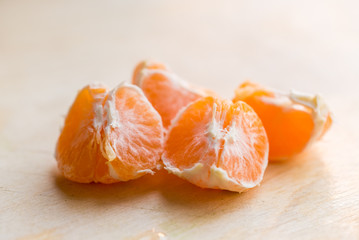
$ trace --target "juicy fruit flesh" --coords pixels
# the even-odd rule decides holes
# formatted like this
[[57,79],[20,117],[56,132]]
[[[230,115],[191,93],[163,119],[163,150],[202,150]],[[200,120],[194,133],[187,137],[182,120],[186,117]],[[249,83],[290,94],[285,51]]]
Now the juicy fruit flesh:
[[147,69],[152,69],[152,70],[156,69],[163,70],[168,70],[168,67],[161,63],[150,61],[140,61],[142,62],[138,63],[134,70],[132,78],[132,83],[138,86],[140,85],[140,82],[143,76],[142,75],[142,70]]
[[64,127],[58,141],[55,156],[58,161],[59,168],[66,177],[74,181],[81,182],[90,182],[90,179],[97,179],[98,177],[94,170],[97,169],[97,158],[99,150],[96,144],[96,139],[94,134],[96,130],[92,123],[92,119],[96,116],[93,110],[93,106],[101,105],[101,100],[108,90],[104,88],[91,88],[89,86],[80,91],[66,118]]
[[215,95],[215,93],[209,90],[200,88],[189,84],[171,72],[164,64],[154,62],[144,61],[138,64],[135,69],[133,74],[132,83],[138,86],[142,89],[149,100],[162,117],[163,125],[167,130],[170,126],[172,121],[180,110],[192,102],[204,96]]
[[134,179],[152,171],[158,164],[163,144],[163,131],[161,119],[138,87],[127,85],[123,85],[109,92],[103,88],[85,87],[78,95],[67,116],[64,127],[59,138],[56,151],[56,157],[60,169],[67,178],[79,182],[96,182],[109,183]]
[[166,167],[169,171],[187,179],[191,182],[202,187],[217,188],[225,189],[235,191],[242,191],[248,188],[256,186],[261,180],[267,164],[268,145],[265,131],[259,118],[247,104],[241,102],[234,104],[225,100],[221,100],[211,97],[205,97],[191,104],[187,107],[178,115],[169,131],[165,145],[162,159]]
[[255,109],[260,118],[261,118],[267,133],[270,145],[270,159],[280,159],[297,154],[303,150],[310,139],[314,127],[314,123],[311,116],[311,110],[307,108],[299,110],[291,107],[287,108],[283,108],[280,106],[273,104],[265,104],[267,105],[260,104],[264,101],[260,98],[256,99],[247,99],[246,102]]
[[223,146],[223,151],[218,166],[228,172],[230,177],[234,178],[238,181],[249,184],[253,181],[256,186],[261,180],[264,173],[263,165],[267,166],[268,156],[268,141],[267,136],[261,121],[251,107],[243,102],[238,102],[231,106],[230,113],[226,116],[233,121],[228,125],[228,133],[225,138],[225,142],[228,143]]
[[166,129],[170,126],[172,119],[174,119],[179,110],[186,106],[190,103],[200,98],[202,96],[195,92],[189,90],[174,79],[172,79],[170,75],[160,71],[154,71],[143,78],[141,83],[141,87],[149,101],[153,104],[154,107],[159,113],[162,117],[163,124]]
[[[273,92],[253,83],[245,82],[236,91],[236,95],[233,101],[241,100],[249,104],[254,109],[261,119],[266,130],[268,136],[270,148],[269,155],[269,160],[281,160],[289,158],[303,151],[313,140],[317,140],[319,136],[323,135],[330,126],[331,118],[326,106],[323,102],[314,106],[313,101],[319,97],[312,96],[301,101],[297,100],[294,95],[286,95]],[[322,113],[318,114],[318,108],[322,108]]]
[[[108,159],[113,168],[121,179],[129,180],[140,171],[142,176],[143,171],[148,172],[156,166],[161,153],[163,133],[161,121],[160,117],[137,87],[133,86],[125,88],[120,88],[112,93],[110,93],[106,103],[109,107],[105,107],[105,115],[110,115],[105,122],[105,138],[113,148],[115,155],[115,159]],[[114,106],[111,110],[112,101]]]

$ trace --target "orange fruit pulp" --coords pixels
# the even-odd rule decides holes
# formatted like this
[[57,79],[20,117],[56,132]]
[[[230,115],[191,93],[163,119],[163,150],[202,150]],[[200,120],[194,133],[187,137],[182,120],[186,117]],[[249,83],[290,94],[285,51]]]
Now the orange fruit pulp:
[[135,179],[147,173],[153,173],[153,169],[158,166],[163,147],[163,139],[164,133],[160,116],[148,101],[141,90],[133,85],[123,84],[109,92],[104,86],[87,85],[79,92],[66,117],[65,122],[57,143],[55,155],[60,170],[65,177],[76,182],[85,183],[93,182],[110,183]]
[[139,85],[140,82],[143,76],[143,71],[141,70],[147,69],[156,70],[165,70],[169,71],[169,68],[165,64],[153,61],[146,61],[146,60],[138,63],[133,72],[132,81],[133,84],[138,85]]
[[250,106],[245,103],[240,101],[234,104],[228,100],[223,100],[209,96],[198,100],[190,104],[179,113],[172,124],[166,137],[162,159],[166,169],[171,173],[185,179],[194,184],[203,188],[224,189],[232,191],[241,192],[258,185],[262,179],[268,162],[268,140],[264,128],[260,119]]
[[171,124],[171,122],[182,108],[186,106],[190,103],[204,96],[215,95],[212,91],[191,85],[174,74],[164,64],[147,61],[143,61],[138,64],[135,69],[133,74],[132,83],[135,84],[141,88],[148,99],[159,113],[161,115],[164,127],[168,129]]
[[271,90],[252,82],[246,81],[239,86],[236,90],[233,102],[243,101],[250,105],[256,112],[262,120],[268,136],[270,149],[269,156],[269,160],[282,160],[290,158],[303,151],[310,143],[321,138],[332,124],[332,117],[330,112],[322,97],[318,95],[305,94],[293,91],[288,94],[279,93],[278,91]]

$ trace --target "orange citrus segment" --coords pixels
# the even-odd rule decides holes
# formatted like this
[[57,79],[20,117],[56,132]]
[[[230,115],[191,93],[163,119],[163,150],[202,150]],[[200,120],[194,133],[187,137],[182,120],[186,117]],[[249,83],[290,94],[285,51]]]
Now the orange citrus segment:
[[240,101],[232,105],[227,114],[226,119],[227,123],[225,129],[227,133],[224,139],[225,140],[218,166],[227,172],[230,177],[246,186],[256,186],[261,180],[264,172],[262,167],[267,165],[268,157],[268,140],[261,121],[257,115],[250,106],[243,102]]
[[153,168],[158,164],[159,157],[162,152],[163,136],[163,131],[160,116],[151,105],[138,87],[131,85],[123,85],[109,92],[108,96],[104,105],[104,115],[107,117],[104,123],[103,154],[108,161],[108,167],[113,169],[112,177],[117,178],[122,181],[130,180],[137,175],[144,175],[145,172],[151,173]]
[[[166,163],[166,165],[175,166],[181,171],[192,167],[197,163],[209,164],[210,165],[214,164],[218,155],[219,142],[214,142],[209,135],[210,131],[209,125],[212,121],[214,98],[209,98],[205,101],[201,100],[191,104],[175,119],[165,143],[165,149],[163,159]],[[217,146],[210,148],[207,146],[217,144]]]
[[94,177],[94,172],[98,161],[96,156],[98,149],[96,141],[96,134],[100,131],[99,126],[94,125],[95,113],[94,109],[97,106],[101,106],[103,98],[108,90],[104,87],[86,86],[78,94],[65,119],[65,124],[63,128],[57,144],[55,156],[58,161],[58,167],[65,177],[77,182],[91,182]]
[[136,85],[138,85],[142,77],[142,70],[147,69],[155,69],[168,70],[168,67],[161,63],[160,63],[153,61],[140,61],[142,62],[138,63],[134,70],[132,79],[132,83]]
[[164,127],[168,128],[172,120],[176,115],[178,111],[190,103],[194,101],[202,96],[200,93],[192,91],[188,87],[181,83],[181,81],[174,76],[167,72],[158,71],[158,70],[149,72],[144,76],[141,83],[141,87],[144,92],[149,100],[162,117]]
[[269,160],[280,160],[289,158],[301,152],[307,147],[309,143],[323,135],[331,125],[331,116],[326,105],[320,96],[316,95],[305,95],[294,92],[288,94],[284,94],[269,90],[257,84],[247,81],[239,86],[235,92],[234,102],[241,100],[250,105],[256,112],[262,120],[268,136],[270,148],[269,155]]
[[189,84],[171,72],[162,64],[145,64],[142,62],[135,68],[133,79],[133,83],[140,87],[144,92],[147,98],[162,117],[163,124],[166,129],[170,126],[172,120],[181,109],[190,103],[204,96],[215,95],[213,91],[197,87]]
[[194,184],[204,188],[223,189],[240,192],[258,185],[262,178],[268,162],[268,143],[265,131],[261,121],[253,110],[246,104],[242,102],[234,104],[227,100],[222,100],[209,96],[198,100],[190,104],[178,114],[169,130],[165,144],[164,151],[162,158],[167,170],[189,181]]
[[157,167],[162,152],[163,136],[163,130],[161,118],[143,94],[140,88],[133,85],[123,84],[109,92],[104,88],[89,86],[80,91],[66,118],[64,127],[59,137],[56,149],[56,158],[60,170],[67,179],[79,182],[96,182],[109,183],[121,181],[125,181],[139,177],[147,173],[152,173],[152,169]]

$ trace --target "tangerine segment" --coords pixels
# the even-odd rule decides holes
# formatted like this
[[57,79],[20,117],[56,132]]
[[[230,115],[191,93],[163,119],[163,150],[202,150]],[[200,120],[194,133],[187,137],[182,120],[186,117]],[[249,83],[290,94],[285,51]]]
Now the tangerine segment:
[[104,114],[106,118],[104,122],[104,134],[102,144],[104,153],[103,154],[108,161],[107,163],[110,169],[113,169],[111,176],[122,181],[126,181],[145,174],[146,173],[152,173],[152,169],[158,166],[163,146],[163,129],[160,115],[155,110],[139,88],[133,85],[125,85],[111,91],[106,98],[104,105]]
[[143,73],[143,78],[141,79],[140,86],[148,99],[152,104],[157,111],[161,115],[164,127],[167,128],[170,126],[172,119],[174,119],[179,110],[186,106],[190,103],[202,97],[204,94],[191,89],[187,84],[171,73],[159,70],[150,70]]
[[58,167],[64,176],[69,179],[74,181],[83,183],[90,182],[95,178],[94,174],[98,161],[97,153],[98,151],[98,147],[96,141],[96,134],[99,134],[99,127],[96,123],[96,115],[94,109],[102,105],[103,98],[106,94],[107,90],[104,86],[92,86],[90,85],[85,87],[79,92],[66,117],[64,126],[58,140],[55,153],[55,157],[58,163]]
[[123,84],[109,92],[104,88],[89,86],[80,91],[66,118],[64,127],[59,137],[55,154],[59,168],[65,177],[71,180],[84,183],[93,182],[110,183],[135,179],[147,173],[152,173],[152,169],[156,168],[159,163],[163,142],[163,131],[161,118],[137,86]]
[[292,92],[289,94],[278,93],[265,88],[257,84],[247,81],[242,84],[236,89],[235,94],[234,102],[241,100],[247,103],[254,109],[261,119],[267,132],[270,147],[269,156],[269,160],[280,160],[289,158],[301,152],[312,142],[320,138],[329,128],[332,122],[331,115],[326,104],[320,96],[316,95],[307,95],[296,92]]
[[174,74],[163,64],[152,62],[144,61],[137,65],[134,71],[132,82],[142,89],[149,100],[162,117],[164,127],[168,129],[171,124],[172,119],[175,117],[179,110],[186,106],[190,103],[204,96],[215,96],[216,94],[210,90],[191,85]]
[[153,61],[142,61],[138,63],[134,70],[132,79],[132,83],[136,85],[138,85],[142,77],[142,70],[147,69],[153,69],[168,70],[168,67],[161,63]]
[[205,188],[222,189],[233,191],[241,192],[254,187],[259,184],[263,177],[268,161],[268,140],[263,126],[260,119],[248,104],[241,102],[234,104],[227,100],[222,100],[209,96],[198,100],[190,104],[178,114],[169,131],[165,143],[162,159],[166,169],[170,172],[179,176],[198,186]]

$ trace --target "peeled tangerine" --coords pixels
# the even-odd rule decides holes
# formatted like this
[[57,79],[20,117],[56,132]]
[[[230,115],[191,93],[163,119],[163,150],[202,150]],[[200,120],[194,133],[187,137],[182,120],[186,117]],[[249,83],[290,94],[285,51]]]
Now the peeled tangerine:
[[301,152],[314,141],[320,139],[332,124],[332,117],[327,106],[321,96],[315,95],[305,94],[293,91],[288,94],[281,93],[267,89],[257,84],[247,81],[240,85],[236,90],[233,102],[244,101],[254,109],[261,119],[268,135],[270,149],[269,156],[269,160],[281,160],[290,158]]
[[166,169],[170,172],[194,184],[203,188],[224,189],[232,191],[241,192],[254,187],[258,185],[262,179],[268,162],[268,141],[265,130],[260,119],[250,106],[243,102],[239,101],[233,104],[230,100],[223,100],[209,96],[198,100],[192,103],[182,110],[173,121],[166,138],[162,159]]
[[148,61],[141,61],[136,67],[133,74],[132,83],[138,86],[143,90],[145,95],[162,117],[163,125],[167,130],[171,124],[171,122],[179,111],[190,103],[202,97],[210,95],[215,95],[214,92],[191,85],[174,74],[164,64]]
[[147,173],[153,173],[152,170],[158,166],[163,147],[163,130],[161,117],[148,101],[141,90],[133,85],[123,84],[111,91],[102,86],[89,85],[82,89],[78,94],[66,117],[64,126],[57,143],[55,156],[60,170],[65,177],[76,182],[85,183],[93,182],[110,183],[135,179]]

